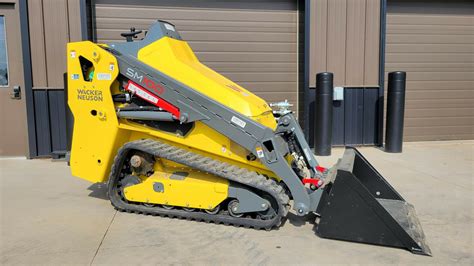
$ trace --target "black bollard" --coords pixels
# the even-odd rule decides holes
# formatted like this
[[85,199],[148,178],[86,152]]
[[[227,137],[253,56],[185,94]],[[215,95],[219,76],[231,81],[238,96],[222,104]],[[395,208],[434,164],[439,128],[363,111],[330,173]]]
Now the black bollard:
[[316,155],[325,156],[331,155],[332,135],[333,106],[333,73],[327,72],[323,72],[316,75],[316,88],[315,111],[315,139],[314,143]]
[[395,72],[390,72],[388,75],[387,108],[385,151],[391,153],[402,153],[404,119],[405,99],[406,77],[406,72],[397,71]]

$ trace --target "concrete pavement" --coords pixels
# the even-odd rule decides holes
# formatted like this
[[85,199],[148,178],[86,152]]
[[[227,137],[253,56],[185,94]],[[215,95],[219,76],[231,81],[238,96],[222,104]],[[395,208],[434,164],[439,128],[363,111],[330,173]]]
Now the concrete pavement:
[[[405,143],[403,154],[388,154],[377,148],[360,148],[360,150],[399,192],[406,200],[414,204],[434,257],[412,255],[407,250],[323,239],[316,236],[313,230],[313,215],[304,219],[291,215],[286,223],[279,229],[266,232],[191,221],[121,213],[117,213],[106,198],[104,188],[73,177],[65,163],[46,160],[0,159],[0,219],[1,223],[0,252],[0,263],[5,265],[22,264],[48,264],[52,265],[73,264],[211,264],[349,264],[474,264],[473,236],[474,230],[474,206],[473,185],[474,141],[448,142]],[[333,149],[333,156],[318,158],[323,165],[331,166],[343,153],[343,149]]]

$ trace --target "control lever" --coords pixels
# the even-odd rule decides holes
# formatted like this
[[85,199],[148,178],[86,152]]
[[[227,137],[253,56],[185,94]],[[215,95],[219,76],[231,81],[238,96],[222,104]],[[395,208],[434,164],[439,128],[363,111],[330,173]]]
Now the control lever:
[[126,41],[129,42],[133,42],[133,38],[137,38],[137,35],[143,32],[140,30],[136,31],[135,27],[131,27],[133,28],[130,28],[130,32],[121,33],[121,36],[126,38]]

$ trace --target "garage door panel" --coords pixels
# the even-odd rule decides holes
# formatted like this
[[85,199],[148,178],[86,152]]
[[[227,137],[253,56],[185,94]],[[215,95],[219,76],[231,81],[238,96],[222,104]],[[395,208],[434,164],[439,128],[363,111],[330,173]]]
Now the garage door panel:
[[[276,42],[291,43],[296,44],[297,37],[296,32],[292,33],[284,33],[262,32],[257,33],[255,32],[216,32],[211,30],[203,29],[199,31],[191,31],[183,30],[179,27],[178,29],[182,37],[188,41],[220,41],[222,40],[240,42],[245,42],[251,39],[256,42],[262,42],[269,43]],[[97,29],[97,35],[104,39],[120,39],[120,32],[124,32],[124,29]]]
[[474,52],[473,44],[437,44],[435,43],[419,45],[420,44],[412,44],[400,43],[396,44],[390,43],[392,44],[387,44],[386,49],[392,52],[392,53],[397,52],[405,52],[409,51],[412,53],[433,53],[450,51],[453,53],[470,53]]
[[422,136],[430,136],[449,135],[454,136],[457,134],[470,135],[474,134],[472,132],[473,129],[472,126],[466,125],[462,126],[423,126],[425,127],[419,126],[413,127],[409,126],[405,127],[406,131],[405,133],[412,133],[408,135],[417,136],[414,134],[418,134]]
[[241,53],[233,52],[195,52],[199,59],[205,62],[226,62],[230,61],[241,62],[276,62],[274,63],[282,62],[286,62],[292,60],[296,57],[296,53],[271,53],[249,52],[239,52]]
[[436,117],[432,117],[426,118],[428,117],[418,118],[411,118],[407,117],[409,118],[405,118],[405,125],[408,127],[414,127],[412,126],[421,127],[444,127],[448,126],[451,127],[460,126],[464,125],[469,126],[469,125],[473,126],[474,122],[473,118],[471,117],[442,117],[444,118]]
[[458,35],[470,35],[474,34],[474,25],[441,25],[437,24],[433,25],[434,24],[428,25],[407,25],[403,24],[399,25],[395,24],[396,25],[388,25],[386,30],[387,34],[435,34]]
[[451,140],[468,139],[472,139],[474,135],[470,134],[466,134],[466,135],[461,134],[457,134],[455,135],[446,135],[426,136],[422,136],[412,137],[407,141],[432,141]]
[[386,53],[386,58],[387,62],[408,62],[406,63],[415,62],[430,62],[451,63],[455,63],[459,62],[466,63],[470,63],[474,60],[471,53],[450,53],[447,51],[444,53],[395,53],[390,51]]
[[426,35],[408,34],[387,34],[387,39],[390,38],[390,43],[395,43],[418,44],[474,44],[474,36],[469,35],[451,34],[453,35],[433,34]]
[[297,76],[292,73],[266,73],[262,75],[261,73],[237,73],[219,72],[223,75],[234,81],[241,83],[242,82],[278,82],[296,82],[297,80]]
[[[466,26],[472,26],[472,16],[468,15],[448,15],[431,15],[425,11],[421,13],[413,13],[409,15],[404,14],[390,13],[387,17],[387,25],[439,25],[443,26],[447,25]],[[426,5],[429,5],[430,3],[426,1]],[[389,0],[389,6],[391,1]]]
[[259,92],[255,94],[259,96],[259,97],[266,98],[269,103],[274,102],[278,102],[282,101],[287,100],[292,104],[295,105],[297,100],[296,96],[293,94],[288,94],[287,92],[271,93],[270,93]]
[[[261,42],[241,41],[237,42],[227,41],[188,41],[189,45],[191,46],[194,51],[209,52],[257,52],[261,53],[265,52],[286,53],[294,53],[296,57],[297,49],[295,43],[279,43],[275,45],[270,45],[269,42]],[[100,42],[105,43],[121,41],[124,39],[121,37],[119,38],[115,36],[108,36],[113,38],[100,39]],[[287,64],[287,62],[280,62],[283,64]],[[139,40],[141,37],[139,35]]]
[[190,43],[194,50],[198,50],[202,52],[225,52],[229,51],[238,52],[246,51],[257,52],[282,52],[286,53],[290,52],[293,53],[297,53],[297,48],[295,43],[277,43],[270,45],[266,42],[240,42],[233,42],[229,41],[223,42],[197,41],[191,41]]
[[[272,11],[270,10],[256,11],[248,9],[217,9],[193,8],[189,9],[179,8],[159,8],[159,1],[154,5],[152,4],[148,7],[136,7],[130,8],[130,5],[116,6],[104,6],[97,4],[96,7],[96,16],[104,18],[115,18],[118,20],[121,18],[156,18],[173,21],[174,20],[197,20],[218,21],[222,20],[241,21],[264,22],[283,22],[292,21],[296,22],[295,16],[284,11]],[[179,7],[179,1],[175,4]]]
[[463,72],[451,72],[453,71],[441,72],[436,71],[430,72],[417,72],[413,71],[415,72],[410,72],[407,76],[407,80],[410,81],[474,81],[474,75],[471,74],[473,73],[469,71]]
[[451,108],[433,108],[421,109],[416,106],[413,108],[407,108],[405,116],[407,119],[416,118],[430,118],[434,116],[441,118],[458,117],[463,117],[463,116],[467,117],[471,116],[474,112],[474,107],[464,108],[457,108],[459,107]]
[[294,82],[239,82],[239,86],[240,85],[248,89],[258,92],[271,93],[276,91],[275,87],[276,88],[280,88],[277,90],[285,91],[289,93],[290,94],[292,94],[292,84],[294,84]]
[[407,88],[409,88],[409,91],[428,91],[435,92],[440,90],[444,90],[449,91],[454,89],[457,90],[472,90],[472,87],[474,87],[474,82],[470,81],[407,81]]
[[241,42],[246,42],[250,39],[256,42],[263,42],[270,43],[277,42],[296,43],[297,37],[296,33],[279,33],[261,32],[257,33],[253,32],[215,32],[211,30],[189,31],[184,30],[180,32],[184,38],[185,36],[187,40],[193,41],[197,40],[202,41],[219,41],[221,40]]
[[473,68],[473,64],[467,63],[438,63],[432,62],[434,63],[415,63],[411,64],[403,63],[393,63],[386,66],[386,71],[390,72],[393,71],[397,71],[403,68],[404,71],[409,72],[444,72],[442,73],[449,72],[469,72]]
[[417,99],[411,99],[407,98],[406,101],[406,106],[405,104],[406,109],[415,108],[427,108],[431,109],[450,108],[468,108],[474,106],[474,99],[421,99],[423,100]]
[[414,90],[408,90],[406,93],[406,97],[414,100],[418,99],[422,100],[437,99],[465,99],[474,98],[474,92],[471,90],[449,90],[449,87],[448,90],[434,92],[429,90],[416,91]]
[[263,22],[258,22],[258,27],[256,27],[255,22],[228,22],[224,24],[218,21],[214,21],[210,22],[206,21],[195,23],[188,21],[181,21],[180,23],[182,28],[187,31],[199,31],[205,26],[207,30],[215,32],[258,32],[267,33],[271,32],[282,33],[294,33],[294,23]]
[[188,42],[200,61],[270,102],[287,99],[294,104],[294,110],[297,111],[298,89],[298,69],[302,69],[298,64],[298,52],[303,50],[302,44],[298,45],[298,13],[295,1],[285,0],[276,1],[270,0],[259,0],[217,1],[213,0],[199,1],[168,1],[164,0],[156,1],[134,0],[130,1],[122,0],[95,0],[95,33],[99,42],[123,41],[120,33],[128,30],[131,26],[144,31],[157,19],[165,20],[175,24],[182,37]]
[[423,141],[446,140],[469,139],[474,139],[472,131],[472,127],[465,126],[463,127],[429,127],[405,128],[405,140],[410,141]]
[[[256,22],[252,21],[215,21],[199,20],[199,21],[183,19],[174,19],[171,20],[180,24],[180,28],[191,30],[199,30],[204,27],[216,31],[226,31],[230,29],[234,31],[249,31],[249,27],[251,27],[252,31],[259,32],[294,32],[294,22],[257,22],[259,27],[255,27]],[[147,29],[149,25],[158,18],[155,16],[150,18],[123,18],[119,20],[116,18],[97,18],[95,22],[98,28],[105,28],[109,29],[120,28],[126,28],[130,25],[135,25],[136,28]]]
[[429,1],[415,0],[411,1],[389,0],[387,19],[386,72],[400,70],[407,71],[405,126],[405,140],[411,141],[420,140],[466,139],[474,139],[474,2],[458,1]]
[[230,28],[235,28],[232,30],[239,31],[248,31],[250,27],[254,31],[264,31],[291,32],[295,32],[294,25],[294,20],[282,21],[259,21],[257,26],[255,21],[249,20],[238,21],[230,20],[222,20],[218,21],[214,20],[192,20],[182,19],[184,20],[172,19],[179,22],[182,27],[189,29],[199,29],[203,27],[215,28],[216,30],[220,30]]
[[226,62],[208,62],[206,65],[211,68],[219,68],[220,71],[228,73],[229,72],[235,73],[244,72],[263,73],[267,72],[274,73],[286,72],[290,73],[294,73],[294,69],[296,69],[297,65],[296,63],[280,63],[276,64],[272,62],[230,62],[232,63]]
[[178,1],[180,7],[187,9],[201,9],[205,8],[224,9],[238,9],[261,10],[269,10],[269,4],[271,4],[271,10],[289,10],[294,9],[295,3],[291,1],[283,0],[259,0],[257,1],[251,0],[178,0],[180,1],[172,0],[121,0],[95,0],[94,2],[99,5],[112,7],[117,6],[126,6],[133,3],[133,7],[148,8],[156,7],[167,8],[176,8]]

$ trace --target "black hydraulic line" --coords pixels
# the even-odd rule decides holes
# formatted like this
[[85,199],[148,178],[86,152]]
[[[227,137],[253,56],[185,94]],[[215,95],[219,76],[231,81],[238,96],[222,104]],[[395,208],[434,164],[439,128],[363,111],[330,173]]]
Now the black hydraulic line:
[[386,128],[386,136],[385,151],[392,153],[402,153],[404,119],[405,99],[406,77],[406,72],[400,71],[395,72],[390,72],[388,75],[387,109]]
[[114,102],[125,103],[129,102],[130,101],[125,94],[116,94],[118,95],[113,95],[112,97]]
[[127,105],[129,106],[122,107],[117,109],[117,112],[128,111],[161,111],[163,110],[157,107],[151,106],[143,106],[131,105]]
[[316,75],[316,89],[315,112],[315,137],[314,141],[315,145],[315,155],[326,156],[331,155],[332,133],[333,107],[333,73],[327,72],[323,72]]

